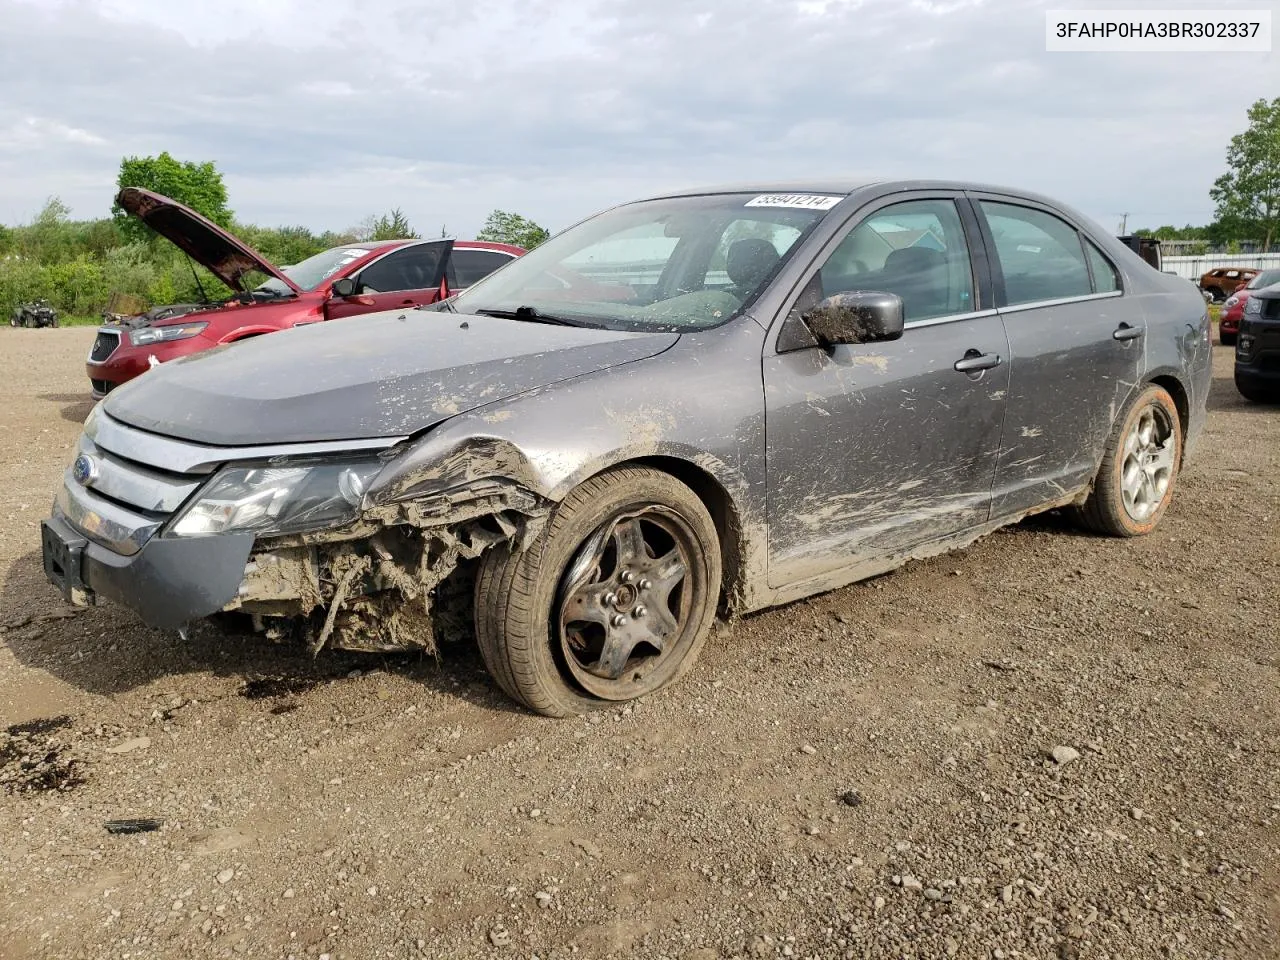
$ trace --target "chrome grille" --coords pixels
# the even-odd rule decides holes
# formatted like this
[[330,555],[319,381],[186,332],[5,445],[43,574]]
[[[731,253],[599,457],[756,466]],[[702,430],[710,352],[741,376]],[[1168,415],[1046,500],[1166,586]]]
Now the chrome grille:
[[89,362],[100,363],[108,359],[120,344],[120,332],[116,330],[100,329],[97,334],[89,355]]

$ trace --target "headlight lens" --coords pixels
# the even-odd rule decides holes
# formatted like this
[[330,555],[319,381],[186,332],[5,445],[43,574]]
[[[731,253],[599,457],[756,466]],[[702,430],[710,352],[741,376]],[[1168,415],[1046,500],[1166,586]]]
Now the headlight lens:
[[130,343],[135,346],[142,346],[160,342],[188,339],[198,335],[209,325],[207,321],[181,324],[140,328],[129,331]]
[[1224,308],[1231,308],[1239,302],[1239,297],[1233,295],[1226,300],[1224,304]]
[[367,485],[382,468],[381,461],[356,461],[226,467],[209,482],[171,524],[168,532],[174,536],[191,537],[241,531],[269,534],[295,533],[341,525],[356,518]]
[[1244,313],[1248,315],[1260,315],[1262,303],[1260,298],[1256,297],[1250,297],[1246,302],[1244,309]]

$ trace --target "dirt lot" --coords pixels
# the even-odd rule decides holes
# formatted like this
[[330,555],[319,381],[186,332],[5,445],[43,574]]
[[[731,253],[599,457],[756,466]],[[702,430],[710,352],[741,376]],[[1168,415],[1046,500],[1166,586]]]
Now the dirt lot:
[[[1231,387],[1229,353],[1219,347],[1208,434],[1157,534],[1128,543],[1080,535],[1054,516],[1022,524],[956,553],[718,630],[690,678],[668,694],[587,720],[549,721],[516,710],[496,691],[465,640],[435,660],[306,653],[202,629],[189,640],[143,627],[123,609],[67,610],[41,576],[37,529],[88,404],[82,362],[92,330],[0,331],[0,624],[0,882],[0,958],[23,958],[540,956],[989,957],[1280,956],[1280,409],[1245,405]],[[106,821],[147,816],[164,821],[157,832],[111,835]]]

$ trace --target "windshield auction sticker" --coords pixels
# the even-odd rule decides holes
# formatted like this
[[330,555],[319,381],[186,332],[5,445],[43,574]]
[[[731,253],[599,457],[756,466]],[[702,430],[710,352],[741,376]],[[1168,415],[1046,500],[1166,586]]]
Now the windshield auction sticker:
[[829,210],[841,201],[844,197],[808,194],[770,194],[758,196],[746,202],[745,207],[751,207],[798,208],[802,209]]
[[1089,9],[1046,11],[1046,50],[1053,52],[1164,52],[1197,51],[1230,53],[1271,51],[1272,10],[1263,9],[1233,10],[1207,9]]

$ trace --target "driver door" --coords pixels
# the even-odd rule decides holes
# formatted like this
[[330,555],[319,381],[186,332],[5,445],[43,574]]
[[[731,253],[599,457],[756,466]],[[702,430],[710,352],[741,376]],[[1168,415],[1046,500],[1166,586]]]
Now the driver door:
[[863,561],[903,554],[912,548],[983,524],[989,517],[1009,380],[1008,345],[999,316],[979,301],[978,290],[987,290],[984,255],[971,259],[970,250],[983,250],[970,209],[958,194],[900,197],[867,212],[816,261],[784,323],[774,323],[774,331],[798,322],[798,315],[824,297],[851,290],[879,290],[896,294],[904,300],[905,330],[900,340],[824,347],[782,337],[768,342],[763,360],[766,417],[769,584],[776,589],[819,578]]
[[356,276],[356,293],[349,297],[331,297],[326,303],[326,315],[328,319],[399,308],[406,308],[433,303],[440,299],[452,248],[453,240],[442,240],[415,244],[394,251],[363,267]]

